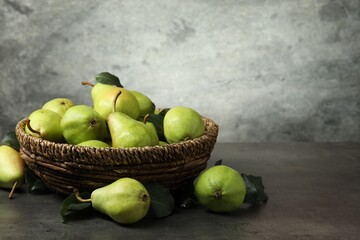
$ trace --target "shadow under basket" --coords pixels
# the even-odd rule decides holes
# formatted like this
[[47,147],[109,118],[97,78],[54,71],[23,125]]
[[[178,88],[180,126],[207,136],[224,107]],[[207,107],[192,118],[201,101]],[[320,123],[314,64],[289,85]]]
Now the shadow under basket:
[[67,195],[71,194],[75,190],[91,192],[95,189],[109,184],[122,177],[130,177],[138,180],[142,182],[157,182],[171,189],[175,189],[181,187],[189,181],[194,180],[206,167],[212,151],[216,143],[219,128],[217,124],[209,119],[203,118],[206,130],[204,135],[198,138],[174,144],[169,144],[162,146],[125,148],[99,148],[73,145],[64,143],[56,143],[41,139],[30,135],[25,132],[26,119],[21,120],[16,127],[16,133],[20,146],[20,154],[28,166],[46,185],[50,189],[56,192]]

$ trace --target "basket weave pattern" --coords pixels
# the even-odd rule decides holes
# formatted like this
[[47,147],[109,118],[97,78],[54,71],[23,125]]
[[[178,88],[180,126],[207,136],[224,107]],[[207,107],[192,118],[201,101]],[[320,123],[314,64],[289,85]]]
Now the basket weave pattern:
[[134,148],[99,148],[73,145],[69,144],[52,142],[26,134],[24,130],[26,122],[26,119],[21,120],[16,127],[16,132],[18,140],[20,144],[20,152],[21,156],[29,167],[39,178],[43,180],[47,187],[56,192],[68,195],[73,192],[75,188],[81,191],[86,191],[90,192],[97,188],[104,186],[122,177],[131,177],[143,182],[157,182],[171,189],[175,189],[198,176],[201,171],[205,169],[209,158],[216,142],[219,128],[217,124],[209,119],[203,118],[206,130],[205,134],[199,138],[178,143],[161,146]]

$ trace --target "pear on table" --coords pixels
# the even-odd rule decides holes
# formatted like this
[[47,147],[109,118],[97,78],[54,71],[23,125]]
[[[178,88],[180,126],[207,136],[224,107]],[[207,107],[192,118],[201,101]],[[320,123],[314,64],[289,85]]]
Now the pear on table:
[[137,222],[146,216],[149,209],[151,200],[148,192],[142,183],[132,178],[121,178],[110,184],[95,190],[91,193],[90,199],[82,199],[79,194],[75,189],[75,195],[80,202],[91,202],[94,209],[109,216],[118,223],[125,224],[131,224]]
[[20,153],[16,150],[11,147],[3,144],[0,148],[0,188],[11,189],[9,196],[11,200],[14,190],[19,187],[24,183],[24,173],[25,165],[24,160],[20,157]]

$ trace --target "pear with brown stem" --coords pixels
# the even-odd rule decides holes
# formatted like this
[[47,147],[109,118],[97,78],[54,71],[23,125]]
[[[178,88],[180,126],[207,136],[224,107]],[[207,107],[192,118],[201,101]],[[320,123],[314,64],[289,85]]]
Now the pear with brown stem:
[[0,148],[0,188],[11,189],[9,195],[9,199],[11,199],[16,188],[19,188],[24,182],[24,178],[25,172],[24,174],[25,165],[24,161],[21,157],[19,152],[11,147],[3,144]]
[[112,85],[104,84],[99,82],[95,84],[95,85],[89,82],[82,82],[83,85],[87,85],[92,86],[91,95],[95,111],[96,111],[105,119],[107,119],[109,115],[112,111],[114,98],[120,90],[122,93],[118,99],[116,103],[116,111],[121,112],[129,116],[134,119],[138,119],[140,115],[140,107],[138,101],[134,95],[128,90],[124,88],[119,87]]
[[150,126],[142,122],[136,120],[121,112],[116,112],[116,103],[118,99],[122,94],[122,90],[119,90],[115,97],[113,101],[113,112],[109,114],[107,123],[110,133],[112,141],[112,146],[122,148],[135,147],[154,146],[159,144],[159,140],[155,130]]
[[50,141],[59,143],[64,141],[63,137],[62,132],[60,125],[61,118],[58,114],[53,111],[46,109],[39,109],[32,112],[28,117],[25,128],[25,132],[35,137],[38,137]]
[[132,178],[121,178],[106,186],[94,190],[91,194],[90,199],[82,199],[78,191],[74,191],[77,199],[81,202],[91,202],[94,209],[109,216],[115,221],[122,224],[131,224],[137,222],[146,216],[149,209],[151,200],[148,192],[142,183]]

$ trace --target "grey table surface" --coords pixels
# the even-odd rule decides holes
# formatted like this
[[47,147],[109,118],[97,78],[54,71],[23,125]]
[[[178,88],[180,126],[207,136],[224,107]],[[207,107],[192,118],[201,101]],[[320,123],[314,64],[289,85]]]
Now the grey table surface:
[[223,159],[223,164],[230,166],[243,173],[261,176],[269,199],[267,203],[258,207],[244,204],[240,209],[230,214],[212,214],[200,206],[190,209],[176,209],[171,216],[159,219],[146,218],[135,224],[126,226],[118,224],[103,215],[94,213],[84,218],[63,223],[60,214],[59,209],[64,196],[54,193],[43,195],[34,195],[27,193],[25,186],[17,192],[12,200],[8,200],[6,191],[0,190],[0,239],[161,239],[347,239],[360,239],[360,143],[217,143],[207,166],[213,165],[218,159]]

